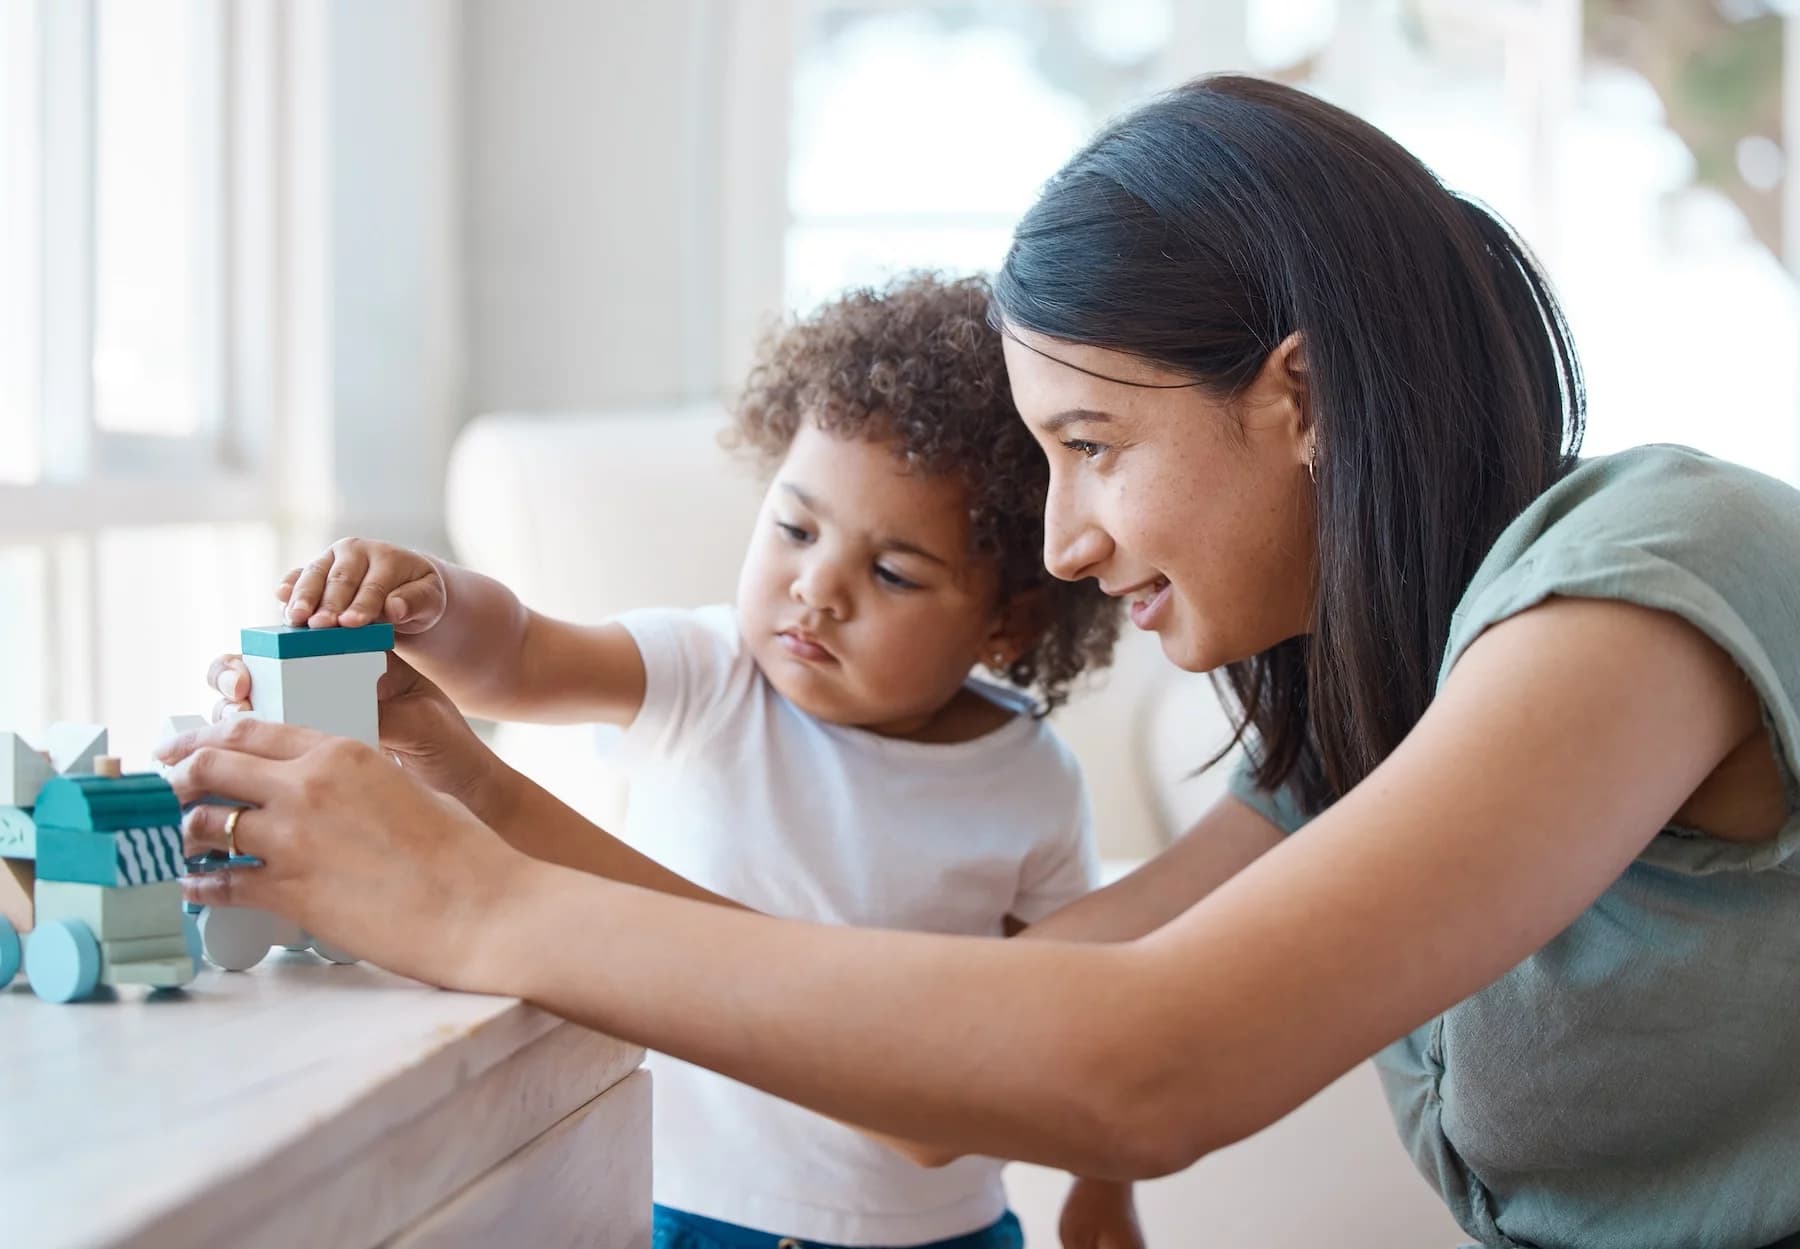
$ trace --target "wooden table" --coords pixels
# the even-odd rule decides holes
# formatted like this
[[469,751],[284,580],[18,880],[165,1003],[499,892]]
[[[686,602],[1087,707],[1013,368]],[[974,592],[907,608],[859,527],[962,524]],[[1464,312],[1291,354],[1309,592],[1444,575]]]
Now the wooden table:
[[650,1088],[640,1049],[562,1021],[515,1000],[441,992],[363,965],[332,966],[307,953],[276,953],[248,974],[205,970],[186,993],[160,998],[125,989],[115,1000],[58,1006],[40,1001],[20,981],[0,994],[0,1244],[10,1249],[60,1249],[66,1246],[329,1246],[350,1249],[371,1246],[575,1245],[641,1249],[650,1247]]

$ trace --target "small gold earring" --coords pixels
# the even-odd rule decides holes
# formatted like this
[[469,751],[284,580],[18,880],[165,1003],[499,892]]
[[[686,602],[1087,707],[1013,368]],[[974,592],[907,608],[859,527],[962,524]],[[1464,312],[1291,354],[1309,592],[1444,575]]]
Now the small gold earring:
[[1311,446],[1309,458],[1307,465],[1310,479],[1315,486],[1317,482],[1317,469],[1318,449],[1316,439]]

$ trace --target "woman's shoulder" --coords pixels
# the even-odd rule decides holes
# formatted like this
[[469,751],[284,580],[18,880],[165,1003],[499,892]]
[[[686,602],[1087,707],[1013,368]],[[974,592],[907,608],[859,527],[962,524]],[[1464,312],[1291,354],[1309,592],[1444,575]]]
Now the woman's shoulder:
[[[1729,580],[1788,571],[1800,578],[1800,491],[1773,476],[1678,445],[1649,445],[1582,461],[1535,501],[1499,536],[1466,590],[1459,615],[1501,583],[1519,585],[1536,575],[1555,576],[1576,566],[1590,570],[1602,583],[1608,567],[1625,580],[1669,566]],[[1743,565],[1748,556],[1772,562],[1757,571]]]
[[1800,524],[1800,492],[1772,475],[1683,446],[1655,443],[1584,460],[1548,490],[1501,537],[1534,541],[1553,534],[1580,540],[1613,537],[1637,539],[1674,536],[1690,541],[1729,533],[1735,527],[1753,523]]

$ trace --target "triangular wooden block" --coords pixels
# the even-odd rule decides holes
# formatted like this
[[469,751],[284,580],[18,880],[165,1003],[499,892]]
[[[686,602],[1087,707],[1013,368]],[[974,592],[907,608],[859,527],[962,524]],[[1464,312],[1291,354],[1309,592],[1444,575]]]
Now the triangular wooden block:
[[29,808],[35,805],[39,791],[55,773],[50,761],[34,749],[16,733],[0,732],[0,805]]
[[59,774],[88,774],[93,772],[95,759],[107,753],[108,733],[105,726],[69,723],[56,723],[51,726],[46,734],[46,744],[54,767]]

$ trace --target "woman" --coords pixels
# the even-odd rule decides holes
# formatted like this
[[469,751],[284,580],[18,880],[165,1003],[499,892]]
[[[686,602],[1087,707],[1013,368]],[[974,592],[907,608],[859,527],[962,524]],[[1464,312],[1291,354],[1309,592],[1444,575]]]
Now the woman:
[[[1113,124],[1059,174],[1021,224],[995,290],[1016,404],[1051,458],[1046,560],[1060,577],[1097,577],[1182,669],[1226,671],[1252,760],[1189,835],[1133,875],[1005,942],[809,927],[724,907],[594,832],[479,753],[439,696],[402,670],[390,675],[383,739],[460,800],[435,794],[367,749],[278,726],[233,720],[172,743],[178,790],[247,800],[235,841],[268,867],[193,881],[194,900],[268,906],[392,969],[457,988],[512,994],[934,1152],[983,1152],[1119,1179],[1167,1173],[1274,1121],[1359,1061],[1377,1054],[1404,1139],[1465,1229],[1488,1245],[1755,1246],[1800,1235],[1800,785],[1800,495],[1772,480],[1672,448],[1580,463],[1581,375],[1554,297],[1510,232],[1365,123],[1300,93],[1251,79],[1196,82]],[[189,817],[194,850],[225,844],[217,807]]]

